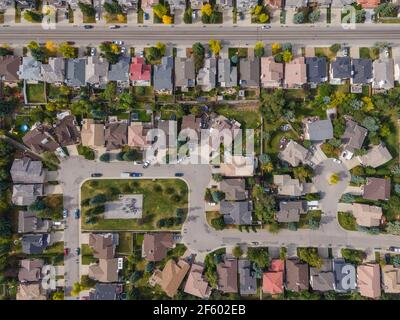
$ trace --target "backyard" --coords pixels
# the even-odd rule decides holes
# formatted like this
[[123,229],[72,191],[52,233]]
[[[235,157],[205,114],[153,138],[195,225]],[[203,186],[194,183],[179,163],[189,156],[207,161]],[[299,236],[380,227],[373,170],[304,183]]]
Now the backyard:
[[45,84],[41,82],[42,83],[34,83],[36,84],[31,83],[26,85],[26,90],[27,102],[30,103],[46,103],[46,101]]

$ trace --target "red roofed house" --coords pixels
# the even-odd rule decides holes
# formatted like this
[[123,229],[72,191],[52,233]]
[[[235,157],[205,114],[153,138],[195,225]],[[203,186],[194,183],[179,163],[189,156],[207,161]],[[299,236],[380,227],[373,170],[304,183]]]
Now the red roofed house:
[[277,259],[273,259],[270,266],[269,271],[263,273],[263,291],[264,293],[268,293],[273,295],[275,294],[279,294],[283,292],[283,280],[284,264],[284,260]]
[[361,5],[363,9],[371,9],[376,7],[380,4],[380,0],[357,0],[357,3]]
[[134,57],[132,60],[130,67],[130,79],[132,83],[132,85],[137,86],[149,86],[151,83],[151,65],[145,64],[145,59],[142,57]]

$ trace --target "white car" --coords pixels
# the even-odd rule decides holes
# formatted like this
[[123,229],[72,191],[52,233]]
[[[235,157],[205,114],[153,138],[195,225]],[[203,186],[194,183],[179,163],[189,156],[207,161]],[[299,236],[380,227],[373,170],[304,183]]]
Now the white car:
[[271,26],[269,25],[263,25],[262,28],[262,30],[267,30],[271,28]]
[[63,211],[63,217],[65,220],[68,216],[68,211],[69,210],[65,209]]
[[338,164],[341,164],[343,162],[341,160],[337,159],[333,159],[334,162]]
[[393,247],[393,246],[389,248],[389,250],[397,253],[400,253],[400,248],[398,247]]
[[96,13],[95,18],[96,21],[99,21],[100,19],[100,14],[98,13]]
[[123,41],[119,40],[115,41],[113,41],[114,44],[122,46],[120,45],[123,45]]
[[95,56],[96,54],[96,48],[92,47],[90,53],[91,56]]
[[148,168],[150,165],[150,160],[149,162],[148,160],[144,162],[143,167],[144,168]]
[[126,53],[126,47],[121,47],[121,53],[124,54]]

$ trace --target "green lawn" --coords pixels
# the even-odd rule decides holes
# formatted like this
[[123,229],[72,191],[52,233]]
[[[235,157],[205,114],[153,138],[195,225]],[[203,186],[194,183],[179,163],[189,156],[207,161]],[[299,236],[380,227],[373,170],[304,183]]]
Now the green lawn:
[[147,110],[139,109],[136,109],[132,110],[131,114],[136,113],[138,114],[138,121],[143,122],[150,122],[151,120],[151,114],[149,114],[145,111]]
[[248,129],[255,129],[261,126],[261,116],[258,110],[256,108],[255,110],[226,105],[215,107],[214,111],[221,115],[222,115],[228,118],[234,119],[242,124],[241,125]]
[[301,215],[300,216],[300,220],[298,226],[300,228],[306,229],[310,228],[309,221],[310,223],[310,219],[314,219],[313,220],[318,222],[319,223],[321,219],[321,214],[323,213],[319,210],[312,210],[307,212],[307,214]]
[[338,212],[338,221],[341,227],[345,229],[346,230],[352,231],[356,231],[357,229],[357,227],[356,220],[352,214],[348,212]]
[[27,99],[28,103],[45,103],[46,101],[45,90],[45,86],[43,82],[39,82],[41,83],[33,84],[28,84],[26,85],[26,89]]
[[61,242],[57,242],[53,244],[53,245],[46,248],[41,254],[29,255],[30,258],[35,258],[42,259],[47,263],[54,265],[63,265],[64,261],[64,243],[62,240]]
[[335,53],[331,51],[329,47],[316,47],[315,50],[315,55],[319,57],[326,57],[327,60],[331,60],[335,58],[336,56],[336,54]]
[[119,235],[119,243],[117,247],[116,251],[121,254],[131,254],[133,250],[133,234],[130,232],[120,232]]
[[82,244],[81,250],[82,260],[82,264],[84,265],[88,265],[92,263],[96,263],[97,261],[97,259],[93,257],[94,252],[92,248],[87,244]]
[[[186,183],[182,180],[178,179],[161,179],[157,180],[141,179],[112,179],[106,180],[87,181],[82,187],[81,192],[81,197],[82,201],[91,198],[97,194],[104,194],[109,198],[117,198],[119,194],[143,194],[143,214],[142,219],[104,219],[102,214],[98,214],[96,224],[86,224],[86,212],[92,206],[82,206],[82,230],[150,230],[159,229],[156,222],[160,219],[175,217],[175,212],[177,208],[183,208],[186,214],[188,203],[188,191]],[[180,229],[181,224],[169,226],[161,228],[167,230],[176,230]]]
[[374,60],[379,58],[379,50],[380,49],[376,48],[360,47],[359,52],[360,54],[360,58],[365,59],[370,59]]

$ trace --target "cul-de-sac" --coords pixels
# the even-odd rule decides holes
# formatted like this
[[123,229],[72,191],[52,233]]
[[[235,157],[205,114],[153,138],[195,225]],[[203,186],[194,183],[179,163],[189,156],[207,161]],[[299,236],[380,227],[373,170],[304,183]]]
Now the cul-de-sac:
[[400,0],[12,0],[0,0],[0,300],[400,300]]

